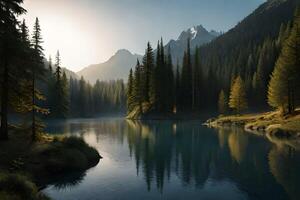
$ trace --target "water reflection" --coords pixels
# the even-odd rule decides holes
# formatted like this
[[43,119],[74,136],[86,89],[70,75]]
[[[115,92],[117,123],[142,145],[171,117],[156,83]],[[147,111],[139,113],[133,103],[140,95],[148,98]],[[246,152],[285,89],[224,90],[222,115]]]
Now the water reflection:
[[[293,148],[282,145],[274,145],[261,137],[248,134],[240,129],[224,129],[216,130],[204,128],[199,121],[182,121],[178,122],[168,121],[160,121],[142,122],[111,119],[98,120],[85,122],[80,120],[66,123],[51,125],[50,132],[59,132],[63,131],[68,134],[81,136],[93,146],[99,147],[100,152],[106,152],[114,159],[124,159],[128,155],[134,164],[134,169],[130,169],[130,164],[123,167],[129,170],[134,170],[137,177],[118,178],[118,184],[136,182],[138,177],[143,177],[144,185],[148,193],[139,195],[150,195],[142,198],[158,199],[157,193],[171,199],[181,199],[185,197],[192,199],[197,199],[201,197],[207,199],[300,199],[299,190],[300,182],[299,164],[300,160],[299,152]],[[129,193],[119,189],[121,199],[129,199],[126,195],[133,197]],[[142,192],[134,188],[129,188],[132,193],[136,195]],[[128,152],[124,152],[124,146],[128,147]],[[97,185],[102,179],[99,174]],[[101,162],[98,168],[100,174],[101,170]],[[113,199],[114,195],[110,197],[101,199]],[[105,183],[111,186],[116,183]],[[79,183],[88,181],[81,179]],[[122,170],[122,166],[116,170]],[[83,196],[81,199],[88,199]],[[112,173],[122,173],[116,171]]]

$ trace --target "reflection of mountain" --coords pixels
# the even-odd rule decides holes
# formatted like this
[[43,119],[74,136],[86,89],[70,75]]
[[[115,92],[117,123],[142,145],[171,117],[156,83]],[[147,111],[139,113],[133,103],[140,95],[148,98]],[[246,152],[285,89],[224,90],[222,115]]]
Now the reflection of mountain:
[[296,153],[295,150],[289,147],[283,147],[279,148],[277,147],[273,147],[268,156],[269,160],[270,169],[271,171],[278,183],[282,185],[289,195],[292,200],[296,200],[300,199],[300,192],[299,188],[300,184],[300,171],[299,173],[300,165],[300,157],[299,153]]

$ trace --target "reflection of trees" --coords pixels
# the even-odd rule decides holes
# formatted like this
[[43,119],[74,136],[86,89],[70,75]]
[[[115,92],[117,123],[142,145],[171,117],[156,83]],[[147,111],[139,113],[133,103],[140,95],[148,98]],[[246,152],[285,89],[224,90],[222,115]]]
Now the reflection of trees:
[[228,143],[230,150],[231,156],[239,163],[241,163],[242,160],[245,155],[247,148],[248,141],[248,137],[241,129],[237,128],[233,128],[233,129],[228,139]]
[[[171,122],[152,122],[148,123],[134,122],[127,122],[126,131],[129,148],[136,160],[137,174],[141,170],[149,190],[155,185],[162,193],[165,179],[170,179],[170,174],[175,174],[182,182],[182,184],[193,184],[198,187],[203,187],[208,178],[218,180],[230,179],[240,184],[241,189],[247,188],[247,193],[258,195],[259,199],[265,199],[281,197],[284,196],[284,192],[280,186],[275,182],[273,177],[269,172],[269,167],[267,159],[268,152],[270,148],[270,144],[258,137],[251,137],[241,130],[223,130],[215,134],[215,131],[190,122],[180,122],[175,125]],[[233,159],[238,162],[232,162]]]
[[300,185],[300,179],[298,171],[300,163],[299,152],[286,150],[286,145],[280,143],[276,148],[260,137],[254,136],[250,136],[242,130],[236,129],[219,129],[217,133],[212,129],[208,129],[195,122],[156,122],[154,121],[145,123],[133,121],[113,120],[100,120],[90,121],[83,123],[70,122],[63,126],[64,129],[69,131],[73,134],[82,135],[87,141],[91,137],[92,142],[101,141],[101,137],[106,137],[106,140],[110,140],[122,144],[127,142],[130,153],[136,163],[137,175],[143,176],[149,190],[156,186],[162,192],[166,181],[171,179],[175,175],[180,179],[182,184],[192,184],[201,189],[208,179],[219,180],[232,180],[238,184],[239,189],[244,190],[246,187],[248,195],[253,195],[255,199],[287,199],[286,192],[294,199],[299,199],[299,192],[296,187]]
[[268,156],[269,158],[269,163],[271,172],[274,176],[278,183],[282,185],[290,197],[291,199],[296,200],[300,199],[300,189],[299,191],[300,183],[300,171],[299,173],[300,165],[300,157],[299,152],[296,152],[295,150],[288,146],[284,146],[278,147],[274,146],[271,150]]

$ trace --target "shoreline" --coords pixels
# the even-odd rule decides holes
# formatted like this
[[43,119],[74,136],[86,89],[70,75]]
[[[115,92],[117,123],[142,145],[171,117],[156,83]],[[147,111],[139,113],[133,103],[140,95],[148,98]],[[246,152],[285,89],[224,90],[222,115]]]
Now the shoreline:
[[[82,139],[74,137],[55,137],[44,134],[40,135],[38,141],[32,142],[29,135],[26,131],[20,129],[9,132],[9,140],[5,141],[0,141],[0,157],[1,161],[0,166],[0,186],[2,186],[0,193],[0,199],[8,199],[17,196],[23,199],[50,199],[40,192],[40,191],[48,185],[73,173],[80,177],[87,170],[97,165],[101,158],[102,158],[96,149],[90,146]],[[18,188],[21,184],[22,186],[24,194]],[[30,195],[30,197],[23,195]]]
[[296,141],[300,144],[300,110],[298,110],[292,115],[282,116],[279,111],[273,111],[261,113],[253,114],[222,116],[215,118],[209,119],[203,124],[211,128],[215,128],[220,129],[218,128],[233,127],[239,127],[243,128],[247,132],[252,133],[258,135],[264,136],[271,140],[275,138],[282,140]]

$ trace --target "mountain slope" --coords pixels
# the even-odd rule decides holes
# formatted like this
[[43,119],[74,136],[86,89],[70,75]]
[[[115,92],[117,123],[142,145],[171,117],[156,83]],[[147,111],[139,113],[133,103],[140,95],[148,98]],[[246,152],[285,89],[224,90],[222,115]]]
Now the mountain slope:
[[127,50],[123,49],[117,51],[115,55],[114,55],[106,62],[99,64],[97,64],[91,65],[78,72],[77,73],[78,76],[82,76],[87,80],[92,83],[95,83],[97,79],[106,81],[109,80],[123,79],[126,81],[128,77],[129,70],[136,65],[137,59],[142,60],[142,56],[135,54],[133,54]]
[[[253,99],[253,106],[258,105],[266,104],[266,91],[268,84],[270,75],[274,68],[275,63],[281,50],[282,44],[290,27],[290,23],[293,19],[294,12],[300,0],[269,0],[258,7],[255,11],[226,33],[220,36],[208,44],[203,46],[199,49],[199,53],[202,69],[206,77],[203,84],[208,88],[206,93],[210,95],[207,101],[213,102],[212,104],[217,101],[217,96],[221,89],[225,90],[228,95],[232,80],[239,74],[245,82],[249,98]],[[259,98],[261,99],[255,102]]]
[[[127,50],[121,49],[105,63],[91,65],[76,73],[79,77],[82,76],[91,83],[95,83],[97,79],[102,80],[110,80],[123,79],[126,81],[128,77],[129,71],[132,68],[136,65],[136,60],[138,59],[142,61],[142,55],[133,54]],[[209,42],[221,34],[213,30],[209,32],[200,25],[191,28],[181,33],[177,40],[171,40],[165,47],[166,51],[170,45],[172,57],[174,63],[178,60],[181,64],[181,62],[185,48],[186,48],[187,40],[189,37],[191,40],[191,48],[192,50],[196,48],[196,46],[200,46]]]
[[198,47],[208,43],[220,35],[220,33],[212,30],[213,31],[208,31],[201,25],[197,26],[195,26],[186,30],[181,33],[177,40],[171,40],[166,44],[165,49],[167,50],[170,46],[173,63],[179,62],[180,65],[182,62],[183,55],[187,45],[187,41],[189,37],[190,39],[190,43],[192,52],[198,45]]
[[[79,76],[74,72],[64,67],[61,69],[67,74],[65,75],[69,78],[72,77],[74,79],[79,79]],[[44,59],[44,64],[47,69],[49,65],[49,63],[47,59],[46,59]],[[55,72],[55,65],[52,66],[52,67]]]

